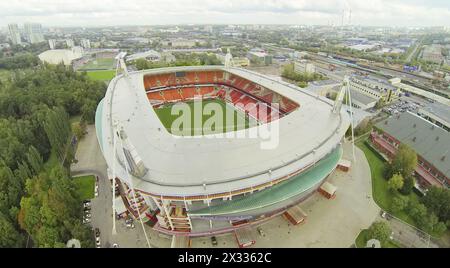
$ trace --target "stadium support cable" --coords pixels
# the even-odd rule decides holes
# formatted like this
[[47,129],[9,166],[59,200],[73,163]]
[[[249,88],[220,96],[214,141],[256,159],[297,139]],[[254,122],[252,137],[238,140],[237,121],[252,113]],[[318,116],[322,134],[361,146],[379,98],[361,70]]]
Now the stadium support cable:
[[112,199],[113,205],[112,203],[113,212],[112,214],[113,220],[112,236],[116,234],[116,217],[115,200],[116,200],[115,196],[115,192],[116,172],[116,142],[117,144],[116,137],[116,133],[113,133],[113,163],[112,176],[113,186],[112,184],[113,192]]
[[344,78],[348,80],[346,82],[347,99],[349,107],[350,113],[351,127],[352,145],[352,149],[353,159],[356,164],[355,146],[354,131],[354,126],[353,111],[351,94],[350,87],[348,79],[348,77]]

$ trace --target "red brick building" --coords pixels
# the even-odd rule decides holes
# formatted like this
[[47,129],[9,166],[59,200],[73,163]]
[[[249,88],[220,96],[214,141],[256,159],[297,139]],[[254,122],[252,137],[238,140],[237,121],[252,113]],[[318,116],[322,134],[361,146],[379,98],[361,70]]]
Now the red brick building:
[[419,185],[424,189],[432,185],[440,187],[449,187],[450,183],[450,133],[434,124],[412,113],[406,112],[399,115],[398,114],[376,124],[375,129],[371,134],[371,140],[376,149],[390,159],[394,157],[400,144],[404,143],[408,145],[416,151],[418,159],[418,164],[415,170],[415,176]]

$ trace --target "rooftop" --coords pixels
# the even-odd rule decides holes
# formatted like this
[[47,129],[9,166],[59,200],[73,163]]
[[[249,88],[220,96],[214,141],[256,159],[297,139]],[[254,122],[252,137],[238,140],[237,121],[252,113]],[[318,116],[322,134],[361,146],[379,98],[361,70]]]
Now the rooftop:
[[410,146],[422,157],[445,175],[445,176],[450,177],[450,133],[417,115],[409,112],[405,112],[398,115],[392,116],[376,124],[376,126],[395,138],[401,142]]
[[352,101],[356,101],[361,103],[365,105],[372,104],[370,103],[377,102],[377,99],[373,98],[368,95],[361,93],[360,92],[356,90],[350,89]]
[[426,107],[420,108],[442,119],[448,123],[450,123],[450,106],[436,102],[428,104]]

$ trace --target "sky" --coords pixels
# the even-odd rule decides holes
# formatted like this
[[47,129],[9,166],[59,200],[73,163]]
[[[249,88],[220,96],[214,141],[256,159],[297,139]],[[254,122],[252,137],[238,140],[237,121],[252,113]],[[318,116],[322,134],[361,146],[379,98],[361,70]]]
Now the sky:
[[351,19],[352,25],[383,26],[450,26],[450,0],[124,0],[120,1],[114,0],[0,0],[0,26],[5,26],[10,23],[38,22],[48,27],[57,26],[82,26],[86,27],[99,26],[198,24],[262,24],[341,25],[344,12],[344,21],[347,25]]

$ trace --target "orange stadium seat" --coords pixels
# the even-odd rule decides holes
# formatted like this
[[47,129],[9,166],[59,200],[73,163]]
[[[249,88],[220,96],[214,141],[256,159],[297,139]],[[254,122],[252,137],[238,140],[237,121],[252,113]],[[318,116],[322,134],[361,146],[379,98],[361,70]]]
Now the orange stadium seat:
[[[290,112],[298,108],[298,104],[283,96],[242,77],[229,73],[226,81],[224,71],[189,71],[184,74],[168,73],[144,76],[144,86],[151,104],[157,106],[164,102],[170,102],[193,99],[195,96],[200,95],[204,98],[220,98],[235,105],[242,105],[248,115],[256,119],[261,122],[269,122]],[[278,103],[279,106],[270,107],[272,103]],[[209,84],[215,84],[213,87]]]
[[163,91],[164,97],[166,101],[173,101],[180,100],[182,98],[178,90],[179,89],[172,89],[168,90],[165,90]]
[[154,91],[156,92],[151,92],[147,94],[148,99],[151,100],[158,100],[163,101],[165,100],[163,96],[161,95],[161,91]]
[[214,89],[213,87],[209,86],[204,86],[206,87],[201,87],[200,90],[200,95],[205,95],[213,93]]
[[196,88],[194,87],[189,87],[181,89],[181,94],[184,100],[185,99],[193,99],[196,94],[197,94]]

